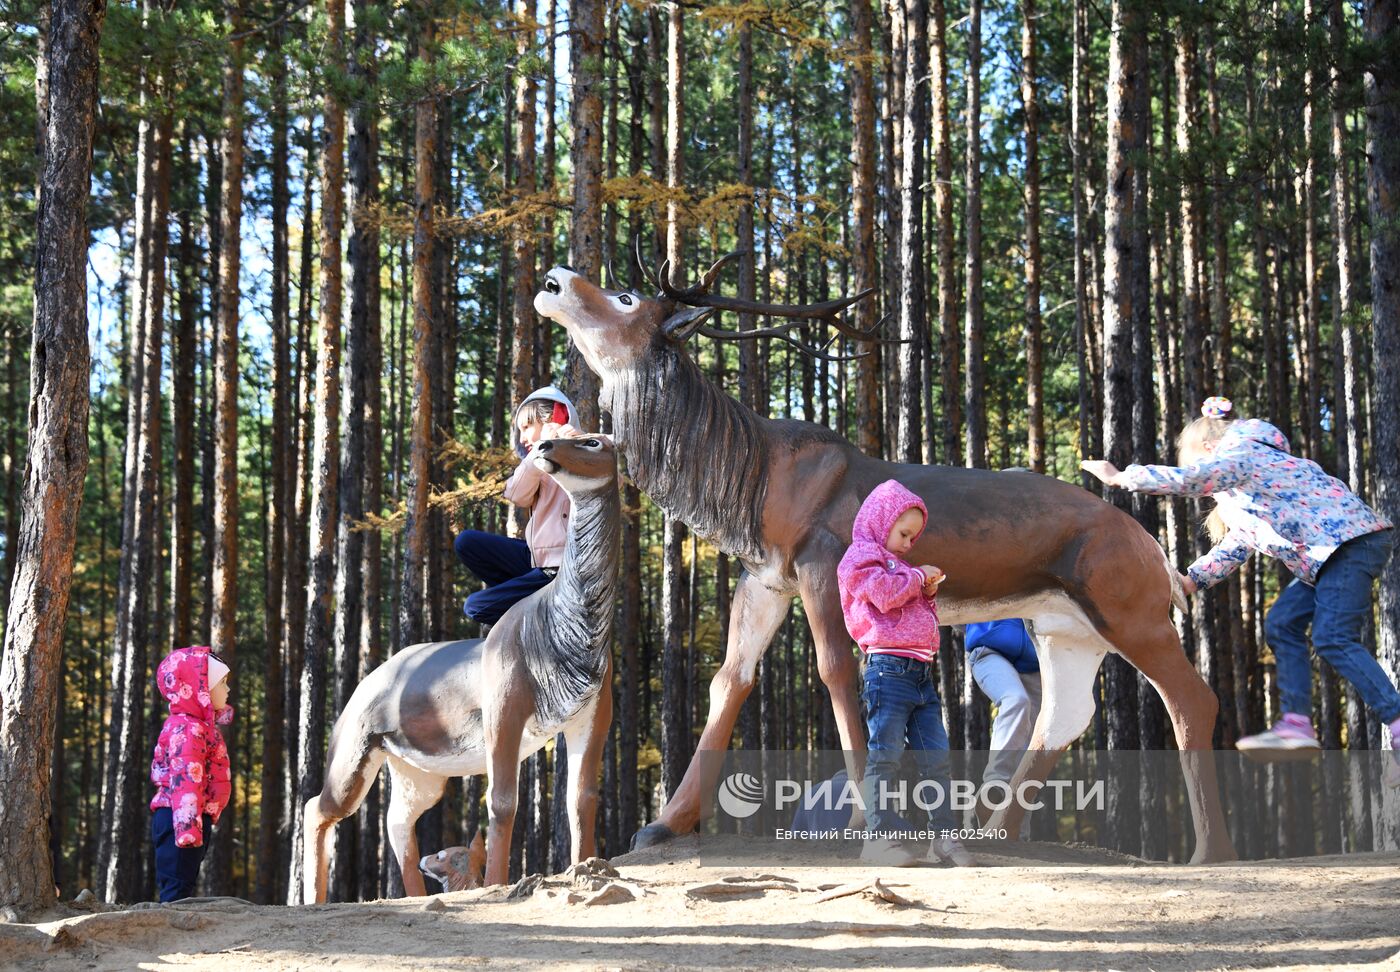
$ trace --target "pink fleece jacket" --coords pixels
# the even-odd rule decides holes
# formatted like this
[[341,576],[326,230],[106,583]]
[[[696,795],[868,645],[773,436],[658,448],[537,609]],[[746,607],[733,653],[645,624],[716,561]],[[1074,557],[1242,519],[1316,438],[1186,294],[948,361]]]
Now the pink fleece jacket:
[[890,532],[899,517],[909,509],[919,509],[927,522],[927,509],[921,499],[894,479],[876,486],[865,500],[853,524],[851,544],[838,566],[838,580],[844,617],[851,637],[868,653],[882,652],[931,661],[939,645],[938,620],[934,598],[923,595],[924,573],[894,555],[886,547]]
[[217,727],[233,720],[233,706],[213,709],[208,682],[209,647],[198,646],[176,649],[160,663],[156,675],[157,689],[168,702],[170,711],[155,747],[150,776],[157,789],[149,808],[171,807],[177,847],[203,846],[202,816],[207,813],[217,822],[231,795],[230,766],[225,743]]

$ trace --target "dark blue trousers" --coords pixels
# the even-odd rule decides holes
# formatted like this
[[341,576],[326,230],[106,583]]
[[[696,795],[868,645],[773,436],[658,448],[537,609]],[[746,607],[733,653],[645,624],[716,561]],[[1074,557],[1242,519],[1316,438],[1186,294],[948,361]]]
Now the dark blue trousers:
[[170,902],[194,896],[200,867],[213,834],[214,823],[210,815],[203,815],[203,844],[198,847],[176,847],[172,810],[162,806],[153,812],[151,832],[154,849],[157,891],[161,902]]
[[532,567],[529,548],[524,541],[481,531],[467,529],[460,532],[455,538],[454,547],[461,562],[488,587],[472,594],[464,602],[464,613],[473,620],[483,624],[494,624],[513,605],[549,583],[553,577],[539,568]]

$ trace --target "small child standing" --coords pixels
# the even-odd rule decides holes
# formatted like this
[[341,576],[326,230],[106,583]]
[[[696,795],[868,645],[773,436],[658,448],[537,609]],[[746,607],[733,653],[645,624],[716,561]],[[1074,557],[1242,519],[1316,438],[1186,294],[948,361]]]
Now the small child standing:
[[[927,510],[920,498],[894,479],[878,485],[866,498],[854,522],[851,545],[837,568],[842,607],[848,631],[866,655],[862,695],[867,708],[868,758],[864,783],[867,828],[880,834],[866,841],[861,859],[894,866],[912,865],[918,860],[891,835],[905,827],[897,812],[877,798],[892,780],[906,746],[913,751],[922,777],[943,787],[941,800],[934,791],[927,797],[937,803],[929,812],[929,828],[936,832],[957,827],[950,803],[947,732],[943,724],[933,664],[939,641],[935,595],[944,575],[934,566],[914,567],[903,560],[925,529]],[[926,858],[968,867],[976,862],[954,836],[935,836]]]
[[170,710],[155,748],[150,774],[158,789],[150,805],[159,901],[168,902],[192,896],[213,827],[228,802],[231,791],[230,768],[225,743],[217,727],[232,722],[233,708],[227,704],[229,667],[206,646],[178,648],[161,662],[156,677],[157,690],[168,700]]

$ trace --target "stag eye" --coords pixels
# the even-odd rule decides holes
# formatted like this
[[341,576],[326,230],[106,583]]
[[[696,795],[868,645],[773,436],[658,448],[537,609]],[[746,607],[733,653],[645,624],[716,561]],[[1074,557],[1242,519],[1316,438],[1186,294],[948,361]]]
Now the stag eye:
[[557,295],[560,291],[560,286],[557,280],[552,277],[546,277],[544,288],[548,293]]
[[583,444],[586,448],[595,449],[601,449],[601,442],[596,439],[588,439]]
[[633,304],[632,297],[628,294],[624,293],[619,295],[618,299],[623,304],[629,306]]

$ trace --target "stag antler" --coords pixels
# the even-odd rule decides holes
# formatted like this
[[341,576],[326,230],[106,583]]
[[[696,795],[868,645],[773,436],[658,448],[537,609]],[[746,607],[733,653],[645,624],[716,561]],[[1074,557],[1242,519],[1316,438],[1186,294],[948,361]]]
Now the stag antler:
[[711,289],[723,268],[744,254],[737,251],[726,254],[710,266],[698,284],[687,288],[676,288],[670,279],[670,260],[665,261],[656,277],[662,295],[678,303],[695,307],[788,318],[790,322],[768,328],[737,331],[690,324],[687,330],[724,340],[752,340],[762,338],[778,338],[808,355],[830,361],[847,361],[866,356],[870,351],[847,356],[826,355],[823,350],[833,342],[827,341],[820,350],[794,339],[786,331],[805,322],[819,322],[834,328],[838,333],[854,340],[893,344],[905,342],[874,337],[890,318],[883,318],[866,331],[849,324],[839,316],[840,312],[873,293],[872,287],[853,296],[809,305],[789,305],[758,302],[711,293]]

